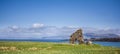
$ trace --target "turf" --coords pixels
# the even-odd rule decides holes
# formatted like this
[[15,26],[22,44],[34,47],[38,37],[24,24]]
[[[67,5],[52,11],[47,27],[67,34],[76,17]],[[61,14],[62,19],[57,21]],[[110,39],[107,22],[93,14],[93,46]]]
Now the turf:
[[0,54],[120,54],[120,48],[110,47],[103,46],[95,44],[89,45],[82,44],[80,45],[74,44],[76,45],[67,44],[63,43],[59,44],[61,43],[57,43],[43,42],[16,42],[4,41],[0,41]]

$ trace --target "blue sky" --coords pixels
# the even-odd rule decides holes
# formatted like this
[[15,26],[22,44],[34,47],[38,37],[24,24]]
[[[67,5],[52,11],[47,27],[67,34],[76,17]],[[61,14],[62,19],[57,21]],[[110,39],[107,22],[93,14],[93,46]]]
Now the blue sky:
[[65,26],[71,26],[88,27],[102,28],[107,27],[114,28],[118,28],[120,27],[119,23],[120,23],[120,6],[120,1],[118,0],[0,0],[0,27],[5,27],[13,25],[15,25],[27,27],[31,26],[31,24],[36,23],[42,23],[48,25],[56,26],[60,27]]
[[55,35],[56,37],[54,38],[68,38],[73,32],[81,27],[82,27],[84,31],[84,35],[86,33],[105,34],[115,34],[118,36],[120,36],[120,10],[120,1],[118,0],[0,0],[0,39],[29,39],[51,37],[52,39]]

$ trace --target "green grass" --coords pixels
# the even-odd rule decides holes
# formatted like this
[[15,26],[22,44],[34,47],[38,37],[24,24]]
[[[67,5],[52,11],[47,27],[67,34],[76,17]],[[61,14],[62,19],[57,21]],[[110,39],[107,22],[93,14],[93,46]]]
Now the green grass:
[[77,45],[65,44],[52,43],[44,42],[14,42],[0,41],[0,54],[120,54],[120,48],[108,47],[95,44],[91,45],[87,45],[83,44],[79,45],[75,44]]

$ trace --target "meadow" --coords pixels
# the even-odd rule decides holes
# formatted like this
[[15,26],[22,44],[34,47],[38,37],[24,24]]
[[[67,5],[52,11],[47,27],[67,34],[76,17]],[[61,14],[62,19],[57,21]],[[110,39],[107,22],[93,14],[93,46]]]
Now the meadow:
[[111,47],[103,46],[96,44],[89,45],[83,44],[79,44],[81,45],[76,44],[72,45],[73,44],[58,43],[44,42],[19,42],[15,41],[17,42],[13,41],[15,42],[9,41],[0,41],[0,54],[120,54],[120,48]]

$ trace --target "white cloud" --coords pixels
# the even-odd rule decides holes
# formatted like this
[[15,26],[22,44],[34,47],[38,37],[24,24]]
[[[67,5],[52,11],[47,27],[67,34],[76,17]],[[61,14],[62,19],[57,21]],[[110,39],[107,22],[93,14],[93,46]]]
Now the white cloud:
[[15,25],[13,26],[8,26],[7,28],[3,29],[2,28],[2,32],[19,32],[20,31],[20,27],[19,27]]
[[[19,37],[17,38],[23,38],[24,39],[30,37],[28,38],[33,38],[37,37],[38,38],[47,37],[51,37],[55,36],[53,37],[58,36],[64,37],[62,36],[68,36],[73,32],[74,32],[75,29],[72,27],[73,28],[69,27],[63,27],[59,28],[61,27],[51,26],[44,26],[44,24],[35,23],[34,25],[33,23],[33,26],[29,28],[21,28],[23,27],[19,28],[18,26],[13,26],[3,29],[4,30],[1,30],[5,32],[0,32],[0,37],[4,37],[1,35],[5,34],[3,35],[7,38],[11,38],[9,37],[14,38],[15,36],[15,38]],[[9,31],[11,32],[6,32]]]
[[38,32],[34,33],[30,33],[33,35],[37,35],[41,36],[42,34],[40,32],[36,33]]
[[[67,36],[68,37],[74,32],[78,29],[80,28],[73,26],[58,27],[54,26],[44,26],[44,24],[36,23],[34,24],[32,25],[34,26],[27,28],[26,28],[15,26],[11,26],[7,28],[0,30],[0,38],[19,38],[23,39],[21,38],[25,39],[26,37],[26,39],[31,38],[36,38],[49,37],[64,38],[64,40]],[[87,28],[82,28],[84,33],[94,33],[98,34],[96,33],[100,34],[105,33],[109,33],[120,34],[120,30],[116,29],[106,29],[108,30],[100,29],[93,28],[85,27]]]
[[15,25],[10,28],[16,29],[20,28],[19,27]]
[[33,28],[39,28],[44,26],[44,24],[36,23],[34,25],[33,23]]

